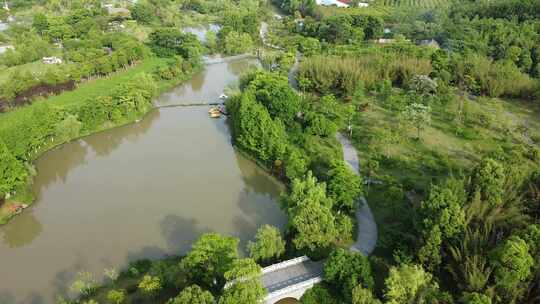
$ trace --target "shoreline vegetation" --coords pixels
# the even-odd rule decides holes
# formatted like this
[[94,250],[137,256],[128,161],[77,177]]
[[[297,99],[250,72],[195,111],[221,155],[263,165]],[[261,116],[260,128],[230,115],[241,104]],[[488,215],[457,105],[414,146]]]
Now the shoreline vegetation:
[[[56,112],[57,115],[62,115],[66,117],[56,123],[67,123],[71,120],[71,125],[66,125],[64,129],[73,129],[66,134],[54,134],[54,130],[49,134],[44,135],[42,142],[26,153],[26,163],[18,166],[18,170],[28,171],[19,173],[23,177],[16,184],[13,193],[6,194],[6,202],[0,206],[0,225],[7,224],[11,218],[21,213],[23,204],[27,207],[32,205],[35,201],[30,189],[36,172],[33,168],[33,162],[43,154],[65,143],[91,135],[135,122],[141,119],[155,107],[152,103],[153,99],[168,90],[187,81],[195,74],[205,68],[198,60],[189,64],[189,70],[180,73],[175,77],[168,79],[160,78],[155,72],[171,64],[171,60],[166,58],[150,57],[143,60],[125,71],[102,78],[83,83],[77,89],[39,100],[31,104],[0,115],[0,153],[7,153],[6,144],[2,139],[4,134],[18,134],[13,130],[19,126],[16,122],[24,120],[29,116],[45,114],[40,112],[45,111]],[[113,101],[115,92],[127,86],[134,90],[141,90],[138,98],[142,98],[136,108],[125,110],[115,117],[89,127],[84,127],[79,119],[77,111],[86,106],[90,102],[108,99]],[[87,97],[82,99],[82,95]]]

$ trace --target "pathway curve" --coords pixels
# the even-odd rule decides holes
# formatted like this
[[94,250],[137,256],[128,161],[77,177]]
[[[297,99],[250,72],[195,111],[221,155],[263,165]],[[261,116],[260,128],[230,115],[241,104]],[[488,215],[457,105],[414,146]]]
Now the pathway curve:
[[[369,255],[375,248],[377,240],[377,226],[370,208],[364,196],[359,198],[360,204],[356,214],[358,229],[357,241],[349,248],[353,251],[360,252],[365,255]],[[339,133],[336,136],[342,146],[344,159],[346,162],[357,175],[360,175],[360,166],[357,151],[348,138]]]
[[[373,215],[365,197],[359,197],[359,207],[356,213],[358,234],[356,242],[349,248],[352,251],[360,252],[365,255],[369,255],[375,248],[378,236],[377,226]],[[338,132],[337,137],[342,146],[344,159],[347,163],[357,175],[360,175],[360,166],[357,151],[348,138],[339,133]],[[298,91],[298,84],[295,76],[298,70],[300,59],[302,54],[297,51],[294,64],[289,71],[288,78],[290,86]],[[260,32],[261,39],[266,46],[271,47],[275,47],[267,43],[266,38],[268,31],[268,25],[266,22],[262,22]]]

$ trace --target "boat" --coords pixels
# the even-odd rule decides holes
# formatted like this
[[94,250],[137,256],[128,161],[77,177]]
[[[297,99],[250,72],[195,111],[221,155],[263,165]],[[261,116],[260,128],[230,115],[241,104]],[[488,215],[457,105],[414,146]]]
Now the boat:
[[221,116],[221,112],[219,108],[215,107],[211,107],[213,108],[210,108],[209,113],[210,117],[213,118],[219,118]]

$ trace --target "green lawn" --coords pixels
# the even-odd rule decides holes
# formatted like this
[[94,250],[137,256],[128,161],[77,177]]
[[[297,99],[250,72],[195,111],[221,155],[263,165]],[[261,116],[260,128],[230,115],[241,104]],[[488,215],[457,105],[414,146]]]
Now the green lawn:
[[[75,90],[62,93],[34,103],[45,102],[60,106],[64,106],[74,104],[81,102],[87,98],[102,96],[110,92],[119,84],[123,83],[130,80],[137,74],[145,72],[150,73],[155,70],[158,66],[164,65],[166,59],[158,58],[155,57],[146,59],[137,65],[127,70],[118,72],[108,77],[101,78],[82,83]],[[29,105],[0,115],[0,128],[2,128],[13,120],[16,120],[18,116],[22,114],[26,111],[30,111],[33,105]],[[168,86],[168,83],[164,82],[159,85],[163,87]]]
[[29,63],[23,65],[15,66],[3,69],[0,69],[0,85],[5,82],[14,71],[18,70],[23,73],[28,72],[30,72],[34,74],[42,74],[46,71],[49,66],[49,65],[44,64],[40,61],[37,61]]

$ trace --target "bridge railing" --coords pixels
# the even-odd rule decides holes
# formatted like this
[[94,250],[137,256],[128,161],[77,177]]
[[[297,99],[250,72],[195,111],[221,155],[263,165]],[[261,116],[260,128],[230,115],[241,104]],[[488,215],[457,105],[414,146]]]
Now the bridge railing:
[[268,266],[262,269],[262,273],[263,275],[267,273],[268,273],[293,266],[304,262],[310,260],[307,256],[302,256],[289,260],[285,261],[275,264]]
[[286,287],[275,291],[268,294],[266,297],[267,300],[283,296],[294,292],[301,289],[306,289],[306,290],[312,287],[316,284],[322,282],[323,278],[319,276],[319,277],[312,278],[308,280],[292,285]]

